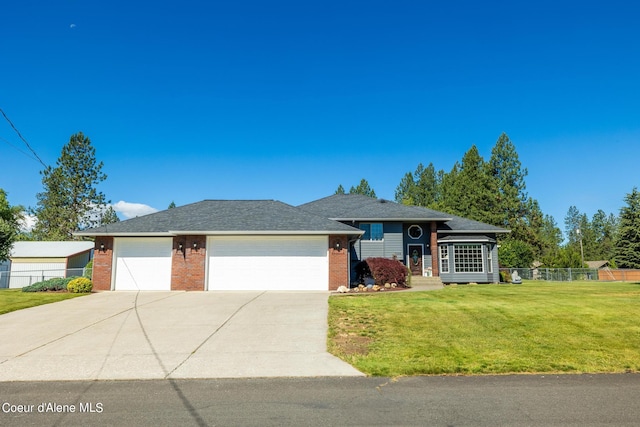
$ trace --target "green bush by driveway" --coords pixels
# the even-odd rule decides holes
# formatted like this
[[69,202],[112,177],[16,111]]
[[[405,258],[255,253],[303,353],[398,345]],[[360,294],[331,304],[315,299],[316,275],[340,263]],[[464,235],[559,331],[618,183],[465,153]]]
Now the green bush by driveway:
[[368,296],[331,297],[329,303],[329,351],[370,375],[393,376],[429,374],[491,374],[504,373],[611,372],[640,371],[640,284],[585,282],[529,282],[522,285],[491,285],[447,287],[439,291],[419,292],[400,292]]
[[13,311],[40,305],[59,301],[84,295],[87,294],[76,294],[64,292],[57,293],[41,292],[24,292],[20,289],[2,289],[0,292],[0,315]]

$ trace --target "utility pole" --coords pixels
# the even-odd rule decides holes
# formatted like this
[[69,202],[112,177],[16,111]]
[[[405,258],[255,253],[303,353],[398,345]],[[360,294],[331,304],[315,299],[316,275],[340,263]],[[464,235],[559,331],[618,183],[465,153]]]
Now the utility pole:
[[581,231],[579,228],[575,230],[579,238],[580,247],[581,257],[581,264],[580,268],[584,268],[584,259],[583,244]]

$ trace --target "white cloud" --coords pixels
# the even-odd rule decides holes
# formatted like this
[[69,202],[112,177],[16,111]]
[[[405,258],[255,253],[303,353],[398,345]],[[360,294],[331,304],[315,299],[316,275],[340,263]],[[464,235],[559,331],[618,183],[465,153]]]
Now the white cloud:
[[159,210],[144,204],[137,203],[133,203],[122,201],[120,201],[112,205],[113,209],[118,213],[122,215],[126,219],[141,216],[153,213]]
[[36,223],[37,219],[34,215],[30,215],[25,212],[23,212],[23,218],[21,222],[20,220],[20,229],[24,232],[31,232]]

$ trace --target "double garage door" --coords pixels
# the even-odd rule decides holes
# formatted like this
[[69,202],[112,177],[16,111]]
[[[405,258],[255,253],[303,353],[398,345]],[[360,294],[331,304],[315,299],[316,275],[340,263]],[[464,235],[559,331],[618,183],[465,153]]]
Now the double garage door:
[[[328,236],[212,236],[207,239],[207,282],[204,289],[215,290],[328,290]],[[115,290],[171,290],[172,238],[115,238]]]

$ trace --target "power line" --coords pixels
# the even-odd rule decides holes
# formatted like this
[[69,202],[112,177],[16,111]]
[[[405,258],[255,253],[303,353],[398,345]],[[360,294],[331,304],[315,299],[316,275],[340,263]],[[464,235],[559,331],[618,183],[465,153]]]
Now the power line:
[[27,157],[37,162],[38,161],[34,156],[27,152],[23,150],[8,140],[2,137],[0,137],[1,142],[2,141]]
[[33,154],[38,161],[46,168],[47,166],[40,158],[30,145],[11,121],[2,109],[0,107],[0,111],[6,120],[17,134],[22,141],[24,142],[27,147]]

